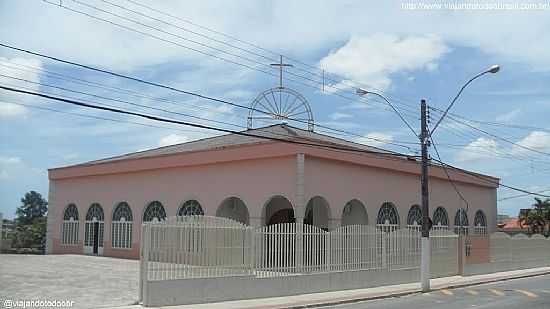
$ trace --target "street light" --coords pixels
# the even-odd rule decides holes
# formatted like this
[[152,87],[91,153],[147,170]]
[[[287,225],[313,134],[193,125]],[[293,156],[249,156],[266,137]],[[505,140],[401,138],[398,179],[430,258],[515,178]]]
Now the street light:
[[488,73],[497,73],[500,69],[500,65],[492,65],[492,66],[476,75],[470,79],[462,86],[430,133],[427,123],[427,105],[425,100],[421,100],[421,131],[419,135],[412,128],[397,109],[381,94],[358,88],[356,92],[360,96],[370,94],[375,95],[386,101],[386,102],[409,128],[420,140],[422,161],[421,168],[421,187],[422,209],[422,227],[421,250],[421,271],[420,278],[422,291],[426,292],[430,290],[430,256],[431,252],[429,236],[429,231],[431,228],[431,221],[429,217],[429,201],[428,178],[428,170],[429,164],[428,151],[429,141],[433,133],[447,114],[459,97],[465,88],[474,80]]
[[434,131],[445,117],[460,95],[469,84],[476,79],[488,73],[497,73],[500,69],[500,65],[494,65],[486,70],[479,73],[467,81],[461,88],[434,127],[430,133],[427,123],[427,106],[425,100],[421,100],[421,132],[419,137],[421,145],[421,156],[422,160],[421,169],[421,184],[422,206],[422,227],[421,250],[421,288],[424,293],[430,290],[430,262],[431,246],[429,238],[429,231],[431,227],[431,222],[429,218],[429,207],[428,172],[429,164],[428,151],[429,141]]
[[490,73],[494,74],[500,71],[500,66],[495,64],[490,67],[484,71],[481,72],[476,75],[467,81],[461,88],[457,94],[444,112],[440,119],[437,122],[430,133],[429,133],[428,137],[430,137],[439,125],[441,122],[446,116],[448,112],[454,104],[459,97],[463,91],[471,82],[480,77],[488,73]]
[[379,93],[366,90],[359,88],[356,89],[356,94],[360,96],[364,96],[370,94],[374,95],[383,99],[393,110],[407,126],[412,132],[414,135],[418,137],[418,135],[411,125],[407,122],[403,116],[391,102],[384,96]]

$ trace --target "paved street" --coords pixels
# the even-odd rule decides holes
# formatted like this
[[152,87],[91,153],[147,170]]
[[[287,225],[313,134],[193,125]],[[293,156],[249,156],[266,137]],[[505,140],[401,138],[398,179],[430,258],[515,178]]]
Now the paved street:
[[332,306],[330,308],[347,309],[361,309],[365,308],[372,309],[404,309],[422,309],[435,307],[449,309],[479,308],[490,309],[490,308],[509,309],[525,308],[526,309],[545,309],[550,308],[550,275],[540,276],[513,280],[456,289],[449,289],[423,294],[415,294],[403,297],[376,300],[344,305]]

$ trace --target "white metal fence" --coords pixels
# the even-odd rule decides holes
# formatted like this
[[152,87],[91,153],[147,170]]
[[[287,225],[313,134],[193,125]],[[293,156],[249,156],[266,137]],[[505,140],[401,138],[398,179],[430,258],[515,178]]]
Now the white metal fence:
[[[410,270],[418,269],[420,264],[420,233],[414,229],[402,229],[384,228],[361,225],[344,226],[328,232],[314,226],[300,223],[286,223],[260,227],[251,227],[226,218],[203,216],[187,216],[185,217],[172,217],[163,222],[145,223],[142,227],[141,252],[141,268],[144,280],[164,280],[239,276],[274,277],[302,274],[365,270],[389,271]],[[458,252],[457,236],[445,230],[432,232],[432,261],[435,276],[453,274],[458,272],[457,260]]]
[[141,253],[141,270],[145,276],[144,280],[167,280],[189,278],[200,278],[245,275],[252,275],[251,247],[252,231],[246,226],[238,222],[225,218],[202,216],[190,216],[186,217],[170,217],[166,221],[143,223],[142,228]]

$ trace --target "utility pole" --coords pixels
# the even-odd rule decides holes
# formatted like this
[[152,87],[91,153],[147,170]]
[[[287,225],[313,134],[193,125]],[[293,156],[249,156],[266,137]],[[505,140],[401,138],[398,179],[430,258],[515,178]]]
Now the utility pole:
[[429,215],[429,197],[428,182],[429,174],[428,176],[429,160],[428,156],[429,136],[429,132],[427,124],[427,111],[426,100],[422,99],[421,102],[421,132],[419,136],[421,145],[421,157],[422,161],[421,168],[421,189],[422,217],[421,258],[421,288],[424,293],[430,290],[430,260],[431,250],[429,234],[430,234],[431,222]]

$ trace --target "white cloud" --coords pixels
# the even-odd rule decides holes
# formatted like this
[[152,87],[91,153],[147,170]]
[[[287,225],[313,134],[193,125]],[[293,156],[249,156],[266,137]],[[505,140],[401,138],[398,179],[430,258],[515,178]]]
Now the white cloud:
[[22,165],[23,167],[22,160],[18,157],[8,157],[0,156],[0,180],[7,180],[10,176],[11,174],[15,175],[19,175],[16,173],[12,173],[13,171],[18,170]]
[[189,141],[188,137],[176,134],[169,134],[169,135],[162,137],[159,141],[158,146],[160,147],[172,145],[182,143]]
[[[8,86],[20,86],[26,88],[31,91],[38,91],[40,87],[36,83],[40,82],[40,76],[34,68],[41,69],[43,64],[38,59],[15,58],[8,59],[4,57],[0,57],[0,75],[9,76],[13,78],[9,78],[0,76],[0,81]],[[12,104],[15,103],[26,103],[33,99],[29,96],[20,94],[16,94],[5,90],[0,90],[0,117],[13,117],[23,115],[26,113],[26,109],[23,105]]]
[[463,148],[456,156],[456,160],[460,162],[473,162],[486,160],[495,158],[495,153],[499,153],[498,144],[495,140],[481,137],[476,140],[470,143]]
[[0,101],[0,117],[12,117],[22,115],[26,113],[26,109],[24,106],[6,102],[2,101]]
[[517,144],[521,146],[513,146],[512,151],[513,154],[528,152],[532,152],[528,149],[533,149],[537,151],[544,152],[550,152],[550,133],[539,131],[534,131],[517,143]]
[[2,165],[13,164],[17,164],[22,162],[22,160],[18,157],[0,157],[0,164]]
[[320,61],[320,67],[329,71],[381,90],[387,89],[391,84],[391,74],[403,71],[408,72],[416,70],[425,70],[430,71],[437,68],[437,61],[450,50],[440,38],[433,36],[400,36],[380,33],[375,35],[365,36],[352,36],[348,42],[340,48],[331,52]]
[[509,122],[515,119],[521,113],[521,109],[518,108],[506,113],[501,114],[496,116],[495,120],[499,122]]
[[379,132],[372,132],[356,140],[359,143],[369,145],[375,147],[380,147],[393,141],[393,135],[387,133]]
[[335,112],[331,114],[330,113],[329,118],[333,120],[338,120],[352,118],[353,116],[353,115],[345,113],[337,112]]
[[[534,69],[550,70],[550,57],[546,57],[550,44],[550,36],[546,35],[550,22],[545,11],[487,11],[450,12],[446,10],[436,11],[418,11],[402,10],[399,1],[380,1],[373,5],[367,1],[326,1],[321,5],[314,1],[165,1],[143,0],[145,4],[219,31],[234,35],[263,47],[299,56],[309,54],[320,47],[330,46],[351,34],[369,36],[382,31],[404,36],[428,33],[438,35],[446,42],[451,42],[455,45],[477,48],[488,55],[530,65]],[[118,69],[133,69],[178,60],[199,59],[198,54],[173,45],[146,37],[42,2],[14,1],[0,1],[0,18],[3,22],[0,35],[6,42],[15,42],[21,46],[77,61]],[[194,47],[204,49],[192,43],[105,15],[98,15]],[[218,44],[163,24],[153,23],[155,27],[186,37],[218,46]],[[203,29],[170,18],[165,20],[204,33]],[[128,3],[129,8],[161,18],[165,17]],[[115,8],[95,0],[93,4],[110,11]],[[63,1],[64,4],[81,10],[85,8],[70,1]],[[136,19],[135,15],[116,9],[117,14]],[[93,34],[93,40],[81,33]],[[148,19],[141,17],[140,21],[150,23]],[[427,63],[427,70],[436,63]],[[33,33],[24,37],[20,33]],[[107,45],[110,52],[104,52]]]

